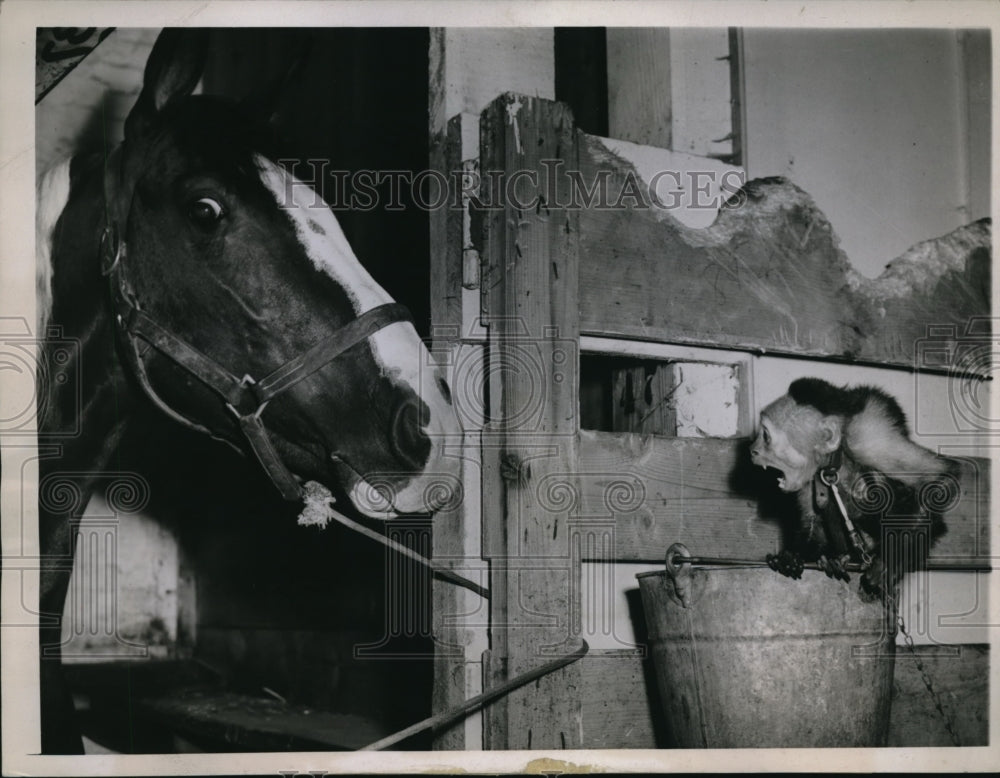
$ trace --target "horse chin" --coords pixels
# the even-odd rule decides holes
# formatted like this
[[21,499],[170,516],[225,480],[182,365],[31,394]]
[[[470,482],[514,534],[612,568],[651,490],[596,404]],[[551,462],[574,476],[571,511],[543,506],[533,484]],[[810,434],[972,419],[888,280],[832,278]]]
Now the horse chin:
[[383,486],[378,486],[371,484],[363,479],[359,479],[349,490],[348,497],[353,506],[361,513],[370,518],[385,520],[395,518],[400,514],[394,507],[387,489]]
[[401,515],[416,514],[432,514],[454,503],[459,496],[455,491],[460,489],[456,477],[449,477],[425,474],[416,476],[396,488],[385,482],[373,483],[363,479],[358,479],[349,490],[348,497],[356,509],[367,517],[384,520],[392,519]]

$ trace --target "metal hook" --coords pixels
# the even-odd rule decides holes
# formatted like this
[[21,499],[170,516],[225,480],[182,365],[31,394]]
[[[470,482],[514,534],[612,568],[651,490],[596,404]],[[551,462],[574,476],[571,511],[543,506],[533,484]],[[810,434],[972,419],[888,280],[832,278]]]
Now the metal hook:
[[673,582],[676,595],[682,607],[687,608],[690,604],[689,595],[690,573],[691,567],[690,563],[678,563],[678,558],[690,559],[691,555],[686,546],[680,543],[674,543],[667,550],[665,558],[666,572]]

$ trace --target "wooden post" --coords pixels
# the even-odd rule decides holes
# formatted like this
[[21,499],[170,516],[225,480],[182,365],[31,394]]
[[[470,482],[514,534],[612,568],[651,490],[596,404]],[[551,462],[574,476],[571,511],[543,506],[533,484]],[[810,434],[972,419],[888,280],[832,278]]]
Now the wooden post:
[[[491,644],[486,685],[493,685],[579,647],[579,560],[570,555],[570,521],[576,514],[580,493],[577,476],[579,340],[577,294],[578,211],[559,206],[569,201],[569,182],[564,169],[576,170],[576,135],[570,110],[564,105],[533,97],[507,94],[494,101],[482,115],[483,199],[496,198],[487,214],[481,279],[486,322],[490,332],[489,363],[491,419],[484,434],[484,551],[491,564]],[[493,749],[543,749],[580,748],[583,739],[578,665],[571,665],[512,694],[486,712],[486,747]]]
[[[479,437],[483,422],[484,333],[480,325],[479,258],[471,233],[475,228],[463,201],[461,209],[452,207],[460,191],[454,191],[447,206],[431,212],[431,316],[434,355],[447,357],[453,395],[465,432],[463,443],[448,452],[461,456],[465,499],[457,509],[434,517],[433,556],[475,579],[474,570],[485,565],[481,558],[480,462]],[[453,178],[457,170],[476,171],[479,152],[479,113],[497,95],[510,88],[549,98],[554,95],[554,55],[551,28],[433,28],[430,33],[429,62],[429,124],[431,168],[443,174],[452,186],[466,186]],[[434,633],[436,644],[432,709],[437,713],[451,708],[480,691],[488,605],[479,597],[450,583],[434,582]],[[437,733],[435,749],[477,749],[483,746],[476,714]]]
[[670,28],[609,28],[607,32],[608,136],[668,149],[672,147],[672,106],[671,83]]
[[[468,388],[462,376],[470,370],[471,359],[461,341],[467,334],[466,316],[463,311],[463,235],[468,217],[463,208],[454,208],[450,197],[448,205],[430,212],[431,264],[431,324],[432,351],[439,364],[447,365],[456,408],[469,409],[470,403],[464,395]],[[467,682],[472,668],[479,675],[483,639],[461,614],[485,613],[487,609],[478,596],[447,581],[436,580],[432,583],[433,603],[433,631],[435,646],[432,708],[435,714],[453,708],[480,691],[478,681],[471,685]],[[470,487],[480,480],[479,466],[472,454],[478,444],[477,429],[482,420],[471,420],[466,412],[461,420],[466,431],[462,441],[448,442],[448,454],[462,457],[462,478],[466,498],[460,504],[435,516],[432,537],[432,555],[439,562],[455,567],[461,575],[471,576],[466,564],[479,561],[478,529],[480,525],[479,507],[475,498],[479,489]],[[431,167],[450,181],[453,173],[462,167],[462,125],[464,117],[461,113],[448,122],[443,133],[431,133]],[[480,747],[478,737],[467,742],[465,721],[459,721],[438,733],[434,741],[434,749],[455,750]],[[470,656],[478,643],[478,653]]]

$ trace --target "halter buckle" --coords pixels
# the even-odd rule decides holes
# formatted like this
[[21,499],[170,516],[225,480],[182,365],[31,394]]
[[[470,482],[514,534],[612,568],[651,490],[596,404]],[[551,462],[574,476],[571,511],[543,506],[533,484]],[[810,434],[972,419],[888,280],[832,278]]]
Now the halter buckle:
[[250,418],[258,420],[270,401],[264,401],[255,410],[250,413],[246,414],[241,413],[232,403],[226,402],[225,405],[228,410],[231,411],[237,420],[250,419]]

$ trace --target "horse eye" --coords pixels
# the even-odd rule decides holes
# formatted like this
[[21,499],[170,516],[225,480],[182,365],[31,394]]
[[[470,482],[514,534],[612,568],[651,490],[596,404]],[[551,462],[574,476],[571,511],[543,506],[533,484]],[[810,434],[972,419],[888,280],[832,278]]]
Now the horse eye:
[[215,200],[208,197],[203,197],[190,204],[188,214],[192,221],[201,226],[206,227],[214,226],[224,215],[224,208]]

